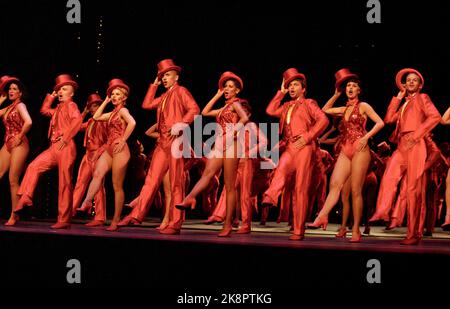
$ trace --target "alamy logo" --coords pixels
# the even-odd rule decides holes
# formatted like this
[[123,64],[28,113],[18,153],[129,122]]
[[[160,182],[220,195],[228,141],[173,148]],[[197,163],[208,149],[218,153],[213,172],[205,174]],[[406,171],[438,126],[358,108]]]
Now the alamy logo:
[[370,9],[367,14],[366,19],[367,17],[367,22],[371,24],[376,23],[381,23],[381,5],[379,0],[369,0],[367,3],[367,8],[371,8]]
[[81,23],[81,4],[79,0],[68,0],[66,6],[66,7],[70,9],[67,13],[66,18],[67,22],[71,24],[76,23],[78,24]]
[[80,284],[81,282],[81,264],[79,260],[77,259],[71,259],[67,261],[66,267],[70,270],[67,272],[66,279],[69,284]]
[[[209,123],[204,126],[200,115],[194,119],[193,130],[188,126],[180,126],[174,125],[171,134],[176,137],[171,146],[171,153],[174,158],[199,158],[203,156],[207,158],[223,158],[232,157],[253,159],[258,157],[270,159],[270,162],[266,161],[260,161],[260,169],[272,169],[277,166],[279,158],[279,123],[261,123],[257,124],[252,122],[243,125],[239,123],[225,123],[224,128],[216,122]],[[193,150],[191,153],[191,140],[192,136],[194,143]],[[269,145],[267,137],[271,137]]]
[[379,260],[377,259],[371,259],[367,261],[366,267],[371,269],[367,272],[366,279],[369,284],[377,283],[380,284],[381,282],[381,264]]

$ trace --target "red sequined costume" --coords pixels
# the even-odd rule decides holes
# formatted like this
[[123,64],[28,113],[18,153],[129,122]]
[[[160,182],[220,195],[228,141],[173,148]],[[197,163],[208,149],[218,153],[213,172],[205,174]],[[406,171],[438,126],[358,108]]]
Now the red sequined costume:
[[340,142],[342,149],[341,147],[341,151],[351,160],[357,149],[359,139],[367,133],[365,129],[366,122],[366,118],[362,116],[359,110],[359,100],[354,106],[348,120],[345,119],[345,116],[342,117],[341,126],[340,124],[341,136]]
[[[9,153],[12,149],[12,144],[15,136],[20,135],[24,122],[18,110],[17,109],[17,105],[21,102],[16,102],[9,107],[5,114],[2,118],[5,129],[6,130],[4,138],[4,143],[6,146]],[[26,136],[22,136],[22,143],[27,143],[28,145],[28,140]]]

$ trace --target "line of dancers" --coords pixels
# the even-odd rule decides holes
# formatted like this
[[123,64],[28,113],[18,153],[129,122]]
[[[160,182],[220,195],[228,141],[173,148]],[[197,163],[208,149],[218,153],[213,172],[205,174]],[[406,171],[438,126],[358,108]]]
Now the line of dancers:
[[[335,237],[346,237],[351,202],[353,217],[351,242],[361,242],[360,226],[365,205],[368,222],[389,221],[388,229],[402,225],[405,212],[407,216],[407,235],[401,244],[414,245],[421,241],[424,230],[432,231],[436,217],[436,205],[441,201],[439,193],[446,184],[445,200],[447,208],[444,227],[450,226],[450,179],[447,160],[432,139],[431,130],[440,123],[450,125],[450,108],[441,116],[428,95],[421,92],[425,79],[417,70],[408,68],[398,71],[395,81],[399,91],[390,102],[384,121],[368,103],[360,101],[361,83],[359,77],[348,69],[342,69],[335,73],[335,93],[321,109],[314,99],[306,98],[307,77],[295,68],[290,68],[283,73],[281,86],[266,108],[267,114],[278,119],[281,142],[274,147],[282,154],[277,166],[268,158],[260,155],[267,145],[267,138],[251,118],[251,103],[239,97],[244,88],[244,81],[235,73],[227,71],[220,76],[217,92],[201,111],[203,117],[214,117],[221,130],[208,157],[186,158],[173,156],[173,149],[192,152],[176,140],[200,113],[200,109],[189,90],[178,84],[182,69],[169,58],[157,63],[157,77],[150,85],[142,104],[143,109],[156,110],[157,121],[146,133],[157,140],[142,188],[138,196],[127,205],[132,208],[130,214],[121,219],[125,198],[123,186],[130,155],[127,142],[137,123],[126,107],[130,88],[121,78],[109,81],[105,100],[95,93],[90,95],[82,114],[72,99],[79,85],[68,73],[57,76],[52,94],[47,94],[40,110],[41,114],[50,118],[48,133],[50,147],[40,154],[25,168],[29,145],[26,135],[33,123],[22,98],[24,86],[17,77],[3,76],[0,81],[0,106],[7,102],[0,112],[6,131],[0,154],[0,178],[9,170],[12,211],[6,226],[16,225],[24,207],[32,206],[34,191],[41,174],[57,166],[59,181],[57,222],[50,228],[58,229],[69,228],[71,220],[78,212],[89,212],[95,206],[95,217],[85,225],[92,227],[103,226],[106,221],[106,195],[104,185],[104,177],[111,169],[114,194],[114,215],[107,230],[116,231],[122,226],[140,224],[158,199],[160,188],[164,188],[164,218],[159,228],[160,234],[175,235],[180,233],[187,210],[195,208],[198,195],[203,194],[202,206],[210,215],[205,223],[224,222],[218,237],[229,237],[238,215],[243,220],[237,234],[250,234],[253,212],[258,210],[258,194],[263,192],[260,210],[264,222],[270,208],[280,206],[279,220],[291,220],[292,226],[290,240],[303,240],[306,228],[327,228],[328,216],[341,197],[343,208],[342,224]],[[376,153],[369,148],[369,140],[383,128],[385,122],[396,124],[390,141],[398,146],[390,158],[381,152],[390,146],[381,142]],[[84,131],[84,146],[87,150],[80,164],[75,189],[72,184],[72,172],[77,153],[74,137],[79,131]],[[201,173],[201,177],[189,193],[189,173],[196,166]],[[334,143],[334,157],[319,147],[321,143]],[[217,195],[221,173],[224,180],[224,188],[218,202]],[[328,139],[339,120],[338,137]],[[343,93],[346,97],[344,106],[334,106]],[[157,98],[156,93],[161,84],[166,90]],[[313,213],[317,214],[312,224],[305,224]],[[369,129],[365,129],[368,118],[375,124]],[[330,119],[333,123],[332,129],[324,134]],[[331,172],[328,194],[327,172]],[[114,110],[105,112],[111,102]],[[428,189],[433,183],[435,187],[431,194]],[[19,187],[19,179],[25,169],[25,173]],[[262,163],[273,168],[261,169]],[[257,136],[256,144],[248,141]],[[88,113],[93,116],[83,123]],[[377,197],[378,178],[381,182]]]

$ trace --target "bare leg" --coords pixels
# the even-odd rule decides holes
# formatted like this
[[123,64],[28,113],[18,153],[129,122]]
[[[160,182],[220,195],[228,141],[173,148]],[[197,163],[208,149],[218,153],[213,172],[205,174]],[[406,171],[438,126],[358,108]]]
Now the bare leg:
[[113,218],[110,227],[107,229],[113,231],[117,230],[117,224],[120,220],[122,210],[125,196],[124,197],[123,183],[126,173],[128,164],[130,157],[129,149],[126,144],[124,148],[120,153],[114,154],[112,161],[112,181],[114,190],[115,198],[115,209]]
[[222,166],[224,158],[211,158],[207,160],[207,161],[205,169],[201,177],[195,185],[194,187],[189,194],[185,197],[184,201],[186,201],[190,199],[195,199],[195,197],[203,191],[209,185],[212,178],[216,173]]
[[0,151],[0,179],[5,175],[9,168],[10,167],[11,155],[7,150],[6,145],[3,145],[3,146]]
[[99,190],[102,184],[104,178],[107,172],[111,169],[112,165],[112,157],[105,151],[98,160],[96,164],[95,170],[84,201],[81,206],[82,209],[85,205],[91,202],[96,194]]
[[329,214],[338,201],[340,193],[345,183],[350,176],[351,168],[351,161],[341,152],[338,158],[330,180],[330,189],[328,194],[324,205],[318,217],[328,217]]
[[353,221],[352,236],[352,240],[356,241],[360,239],[360,232],[359,228],[361,220],[362,214],[363,203],[362,192],[362,188],[366,179],[366,175],[371,159],[369,149],[360,152],[356,152],[352,160],[351,188],[352,192],[352,204],[354,223]]
[[17,220],[18,216],[13,212],[19,200],[19,196],[17,194],[19,187],[19,182],[20,176],[24,169],[27,156],[29,151],[29,147],[28,143],[24,143],[12,149],[11,154],[10,166],[9,173],[10,186],[11,194],[11,200],[12,204],[10,220]]
[[340,237],[344,237],[346,233],[347,229],[347,224],[350,212],[350,205],[351,183],[351,177],[349,177],[345,183],[342,189],[341,193],[342,211],[341,226],[337,235],[335,236]]

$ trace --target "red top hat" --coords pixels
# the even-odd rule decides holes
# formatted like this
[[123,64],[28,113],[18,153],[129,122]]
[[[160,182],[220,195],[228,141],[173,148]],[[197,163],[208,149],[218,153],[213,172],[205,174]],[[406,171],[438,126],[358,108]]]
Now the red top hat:
[[243,82],[241,78],[232,72],[228,71],[224,72],[220,77],[218,85],[220,90],[222,90],[223,89],[226,82],[227,81],[231,79],[232,79],[238,82],[240,90],[243,90]]
[[87,100],[87,106],[89,106],[95,103],[101,103],[103,101],[99,94],[95,93],[90,95],[89,96]]
[[5,75],[0,78],[0,93],[4,93],[5,91],[5,87],[12,82],[18,82],[19,80],[18,78]]
[[417,71],[417,70],[410,68],[404,68],[397,73],[396,78],[396,83],[397,87],[401,90],[405,89],[404,88],[402,84],[402,80],[404,76],[410,73],[414,73],[418,75],[420,77],[421,81],[420,89],[422,89],[422,88],[424,84],[424,79],[420,72]]
[[301,79],[306,80],[306,78],[304,74],[297,72],[299,71],[295,68],[288,68],[283,74],[284,82],[284,86],[286,89],[289,85],[289,83],[296,79]]
[[182,68],[176,65],[175,65],[172,59],[166,59],[161,61],[157,64],[158,71],[157,76],[158,74],[158,78],[160,78],[167,72],[173,70],[177,71],[179,74]]
[[66,85],[70,85],[75,89],[73,90],[77,90],[78,86],[78,84],[74,81],[70,75],[66,74],[60,74],[55,80],[55,82],[54,91],[58,91],[62,86]]
[[339,87],[343,84],[342,83],[349,79],[354,78],[359,79],[359,77],[355,74],[350,72],[349,69],[345,68],[341,69],[335,73],[335,80],[336,78],[335,88],[341,88]]
[[107,91],[107,95],[110,96],[111,96],[112,91],[116,88],[119,87],[126,89],[126,90],[129,94],[129,87],[120,79],[112,79],[109,83]]

